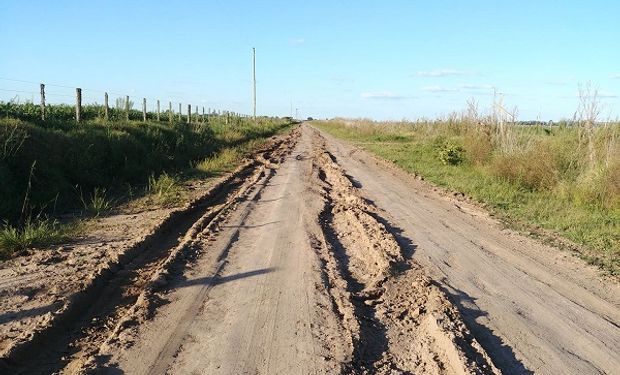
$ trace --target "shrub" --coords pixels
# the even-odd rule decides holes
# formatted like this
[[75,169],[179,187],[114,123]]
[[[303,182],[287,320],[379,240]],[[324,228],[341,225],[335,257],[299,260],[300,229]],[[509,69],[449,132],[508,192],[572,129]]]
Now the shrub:
[[577,203],[584,204],[591,204],[606,208],[611,208],[620,207],[620,160],[611,164],[600,166],[596,168],[590,169],[585,172],[578,178],[575,186],[571,189],[572,197]]
[[462,147],[457,145],[449,144],[445,144],[439,151],[439,157],[442,162],[446,165],[458,165],[462,163],[464,159],[464,151]]

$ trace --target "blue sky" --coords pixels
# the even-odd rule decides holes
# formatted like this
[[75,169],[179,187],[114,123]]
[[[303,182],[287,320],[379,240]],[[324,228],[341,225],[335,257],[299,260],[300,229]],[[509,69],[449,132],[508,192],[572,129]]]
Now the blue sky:
[[72,87],[83,86],[85,101],[102,101],[102,90],[137,98],[147,97],[150,106],[154,99],[201,106],[250,113],[251,103],[251,47],[257,48],[258,114],[289,115],[292,101],[300,116],[329,117],[337,116],[394,119],[441,116],[466,107],[466,99],[474,97],[482,109],[489,108],[494,87],[505,95],[506,106],[518,106],[520,119],[556,119],[572,116],[577,106],[577,84],[590,82],[599,89],[605,117],[620,116],[620,2],[616,1],[298,1],[26,1],[0,0],[0,32],[3,38],[0,78],[0,100],[37,98],[38,85],[9,79],[50,83],[68,87],[47,86],[49,102],[71,101]]

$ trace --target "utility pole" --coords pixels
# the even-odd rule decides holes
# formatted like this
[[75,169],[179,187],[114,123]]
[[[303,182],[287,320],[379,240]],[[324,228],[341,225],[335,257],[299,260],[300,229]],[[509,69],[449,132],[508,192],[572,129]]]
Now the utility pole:
[[255,121],[256,119],[256,51],[254,47],[252,48],[253,52],[253,117]]

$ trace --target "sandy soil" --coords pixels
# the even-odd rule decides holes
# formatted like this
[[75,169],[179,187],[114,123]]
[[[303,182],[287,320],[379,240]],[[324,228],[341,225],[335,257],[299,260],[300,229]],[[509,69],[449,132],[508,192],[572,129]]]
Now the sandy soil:
[[[84,273],[70,278],[67,258],[56,260],[56,272],[42,273],[47,281],[27,300],[26,287],[31,282],[8,274],[26,266],[42,272],[46,267],[41,259],[21,259],[4,266],[2,313],[1,373],[254,374],[384,374],[613,373],[619,366],[619,285],[601,279],[596,270],[562,252],[505,229],[476,206],[438,194],[434,188],[353,147],[336,140],[305,124],[291,133],[274,140],[236,172],[215,184],[188,206],[172,212],[145,211],[115,234],[129,243],[101,253],[113,253],[117,260],[81,263]],[[69,285],[54,295],[48,289],[53,281]],[[30,311],[54,302],[59,297],[59,303],[46,311]],[[109,238],[113,232],[104,232],[93,238]]]

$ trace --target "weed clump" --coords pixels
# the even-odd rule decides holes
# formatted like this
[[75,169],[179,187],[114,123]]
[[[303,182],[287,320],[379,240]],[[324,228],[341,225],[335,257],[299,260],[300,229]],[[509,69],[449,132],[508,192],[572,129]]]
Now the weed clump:
[[147,191],[151,194],[151,198],[155,203],[165,205],[175,203],[179,201],[181,197],[181,187],[177,178],[164,172],[160,176],[156,177],[153,175],[149,176]]
[[103,188],[96,187],[90,195],[86,198],[80,193],[80,198],[83,208],[86,212],[95,216],[98,216],[103,213],[110,210],[114,205],[114,201],[107,196],[107,190]]
[[29,220],[20,228],[5,223],[0,229],[0,258],[5,259],[10,257],[29,248],[45,246],[61,242],[67,239],[68,235],[68,228],[60,225],[57,221],[48,219],[40,220]]

